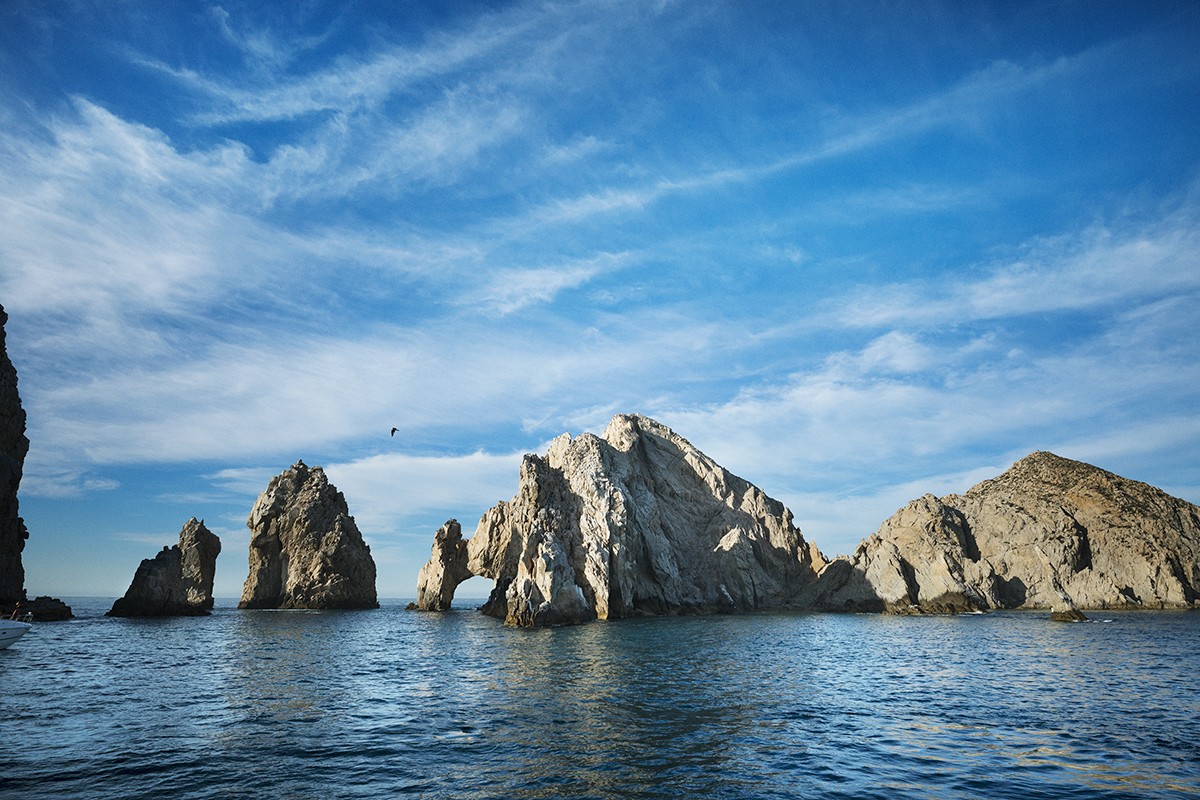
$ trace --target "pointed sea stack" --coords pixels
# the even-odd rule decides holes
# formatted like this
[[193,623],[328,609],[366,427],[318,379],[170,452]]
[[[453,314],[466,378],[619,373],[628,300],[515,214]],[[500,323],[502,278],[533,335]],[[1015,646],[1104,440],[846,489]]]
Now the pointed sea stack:
[[209,614],[213,606],[213,590],[216,559],[221,549],[220,540],[205,527],[204,523],[193,517],[182,528],[177,545],[163,548],[154,559],[146,559],[141,562],[125,595],[116,601],[106,616],[121,617],[197,616]]
[[1200,608],[1200,508],[1149,485],[1046,452],[1034,452],[997,477],[978,484],[963,495],[925,496],[907,504],[862,543],[852,557],[835,560],[805,598],[812,606],[833,610],[886,611],[896,613],[931,613],[1004,608],[1073,610],[1119,608]]
[[416,608],[429,611],[448,607],[457,584],[474,574],[494,579],[496,585],[483,611],[519,626],[551,625],[657,614],[708,613],[788,607],[827,563],[816,547],[805,541],[787,508],[744,480],[728,472],[670,429],[641,415],[617,415],[601,437],[562,435],[551,444],[547,456],[525,455],[517,496],[488,510],[464,548],[450,522],[437,533],[430,563],[421,571]]
[[342,494],[331,484],[320,467],[309,467],[299,460],[294,466],[272,479],[253,507],[247,523],[251,531],[249,554],[250,570],[239,605],[242,609],[349,609],[378,608],[375,564]]

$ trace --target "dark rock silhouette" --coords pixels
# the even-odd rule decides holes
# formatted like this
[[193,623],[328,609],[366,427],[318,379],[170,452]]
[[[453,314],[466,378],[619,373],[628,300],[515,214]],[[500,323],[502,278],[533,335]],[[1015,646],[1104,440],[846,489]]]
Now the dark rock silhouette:
[[107,616],[131,617],[140,616],[192,616],[208,614],[213,606],[213,590],[216,559],[221,550],[220,539],[208,530],[202,522],[193,517],[182,528],[177,545],[163,548],[153,559],[146,559],[141,562],[125,595],[116,601]]

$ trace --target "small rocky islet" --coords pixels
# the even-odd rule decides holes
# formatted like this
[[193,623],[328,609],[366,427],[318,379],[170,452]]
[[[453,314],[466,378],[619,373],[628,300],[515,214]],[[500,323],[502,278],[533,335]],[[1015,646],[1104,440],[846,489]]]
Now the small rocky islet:
[[[460,582],[477,575],[496,583],[481,611],[516,626],[540,626],[652,615],[695,614],[780,609],[918,614],[1013,609],[1050,609],[1053,619],[1083,620],[1082,609],[1194,609],[1200,607],[1200,508],[1155,488],[1052,453],[1034,452],[1005,472],[958,495],[918,497],[887,520],[850,555],[829,559],[800,532],[786,506],[722,467],[669,428],[645,416],[617,414],[602,435],[559,436],[544,456],[524,456],[516,496],[487,510],[469,539],[452,518],[435,533],[430,561],[420,571],[414,610],[446,611]],[[321,469],[299,462],[270,480],[250,512],[249,570],[239,608],[346,609],[377,608],[375,564],[345,500]],[[28,447],[15,370],[4,348],[5,312],[0,306],[0,608],[6,616],[18,606],[41,620],[70,618],[70,607],[50,597],[27,598],[21,556],[29,532],[18,512],[17,492]],[[108,613],[113,616],[204,615],[213,607],[213,578],[221,541],[194,517],[183,526],[178,543],[141,562],[128,591]]]

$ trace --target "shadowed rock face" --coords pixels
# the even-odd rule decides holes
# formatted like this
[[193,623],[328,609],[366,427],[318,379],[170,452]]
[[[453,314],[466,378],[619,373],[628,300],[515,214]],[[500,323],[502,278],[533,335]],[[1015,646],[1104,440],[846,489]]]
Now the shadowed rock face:
[[17,494],[29,445],[26,435],[26,415],[21,405],[18,389],[17,372],[6,352],[6,337],[4,326],[9,318],[0,306],[0,605],[10,605],[25,598],[22,552],[28,535],[23,519],[19,515]]
[[178,544],[169,548],[165,547],[155,558],[142,561],[125,596],[116,601],[107,616],[191,616],[208,614],[213,605],[213,590],[216,559],[221,550],[220,539],[208,530],[202,522],[193,517],[183,526]]
[[1097,467],[1036,451],[999,477],[978,484],[963,495],[918,498],[892,516],[848,558],[835,561],[803,598],[814,607],[836,610],[864,610],[917,613],[999,608],[1034,608],[1064,611],[1080,608],[1184,608],[1200,606],[1200,508],[1146,484],[1122,478]]
[[427,611],[447,608],[458,583],[475,574],[494,579],[496,586],[483,610],[514,625],[533,626],[666,613],[704,613],[789,606],[827,563],[818,550],[806,542],[785,507],[749,483],[729,473],[668,428],[643,416],[617,415],[601,437],[588,434],[556,438],[545,457],[527,454],[522,463],[517,496],[488,510],[464,548],[453,520],[437,534],[431,560],[421,572],[416,607]]
[[253,507],[247,523],[251,530],[249,575],[245,583],[239,608],[337,609],[378,608],[375,564],[341,493],[329,483],[322,469],[297,462],[294,466],[272,479]]

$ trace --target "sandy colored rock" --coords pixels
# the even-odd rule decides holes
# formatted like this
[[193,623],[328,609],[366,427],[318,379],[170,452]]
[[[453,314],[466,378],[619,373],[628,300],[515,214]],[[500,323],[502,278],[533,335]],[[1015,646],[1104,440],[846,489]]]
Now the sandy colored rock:
[[349,512],[345,497],[329,482],[321,467],[309,467],[299,460],[294,466],[272,479],[253,507],[247,522],[251,532],[249,552],[249,572],[239,604],[240,608],[340,609],[377,608],[376,568],[369,549]]
[[430,560],[422,568],[418,576],[418,599],[408,607],[413,610],[444,611],[451,609],[454,589],[471,575],[467,567],[466,541],[462,538],[461,527],[457,520],[450,519],[436,532]]
[[875,610],[902,613],[952,612],[994,608],[1193,608],[1200,605],[1200,508],[1151,486],[1046,452],[1035,452],[1000,476],[980,483],[962,495],[917,498],[891,517],[850,556],[831,565],[804,598],[815,607],[839,610]]
[[483,611],[520,626],[560,624],[652,614],[697,613],[786,607],[827,563],[816,547],[806,542],[785,507],[748,482],[728,472],[667,427],[640,415],[617,415],[602,435],[561,436],[552,443],[546,456],[527,455],[522,462],[517,495],[486,512],[466,546],[466,571],[460,570],[457,551],[435,543],[433,560],[422,570],[416,606],[427,609],[440,607],[464,578],[479,574],[497,583]]
[[221,550],[220,539],[205,527],[204,523],[193,517],[182,528],[177,545],[163,548],[153,559],[146,559],[141,562],[125,595],[116,601],[107,616],[131,617],[138,616],[191,616],[208,614],[213,605],[213,590],[216,560]]

